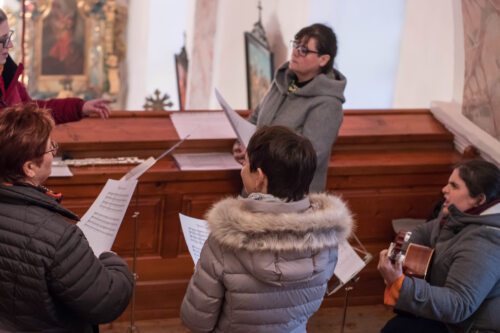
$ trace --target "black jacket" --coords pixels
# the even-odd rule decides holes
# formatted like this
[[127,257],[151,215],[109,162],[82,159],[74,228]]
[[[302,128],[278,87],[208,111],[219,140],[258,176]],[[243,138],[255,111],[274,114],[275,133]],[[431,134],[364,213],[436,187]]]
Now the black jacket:
[[112,253],[104,253],[97,259],[80,229],[68,220],[78,220],[78,217],[58,204],[56,200],[34,188],[20,185],[12,185],[0,184],[0,332],[92,332],[92,325],[111,321],[118,317],[127,307],[132,292],[133,278],[124,260]]

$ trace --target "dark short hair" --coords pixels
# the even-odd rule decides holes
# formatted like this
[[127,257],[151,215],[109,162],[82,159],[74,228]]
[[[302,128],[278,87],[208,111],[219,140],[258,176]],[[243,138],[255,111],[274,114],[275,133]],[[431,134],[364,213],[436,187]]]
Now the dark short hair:
[[470,196],[474,198],[484,193],[486,199],[485,203],[489,203],[500,198],[500,170],[495,164],[482,160],[469,160],[456,165],[454,169],[458,169],[459,177],[463,180],[467,187]]
[[296,201],[302,199],[309,191],[309,187],[314,175],[316,168],[316,153],[310,141],[306,138],[297,134],[288,128],[283,126],[264,126],[256,131],[250,140],[247,150],[249,162],[250,171],[254,172],[260,167],[268,179],[268,193],[276,197],[290,201]]
[[300,41],[305,40],[305,42],[308,42],[310,38],[314,38],[316,40],[316,44],[317,50],[321,55],[324,54],[330,55],[330,60],[326,65],[322,67],[322,72],[326,73],[332,70],[334,61],[337,54],[337,39],[333,29],[323,24],[318,23],[302,28],[295,36],[295,41]]
[[0,110],[0,178],[5,181],[18,181],[25,178],[23,167],[24,163],[31,160],[38,164],[42,163],[44,154],[46,150],[46,145],[54,126],[54,122],[48,110],[39,108],[34,102],[29,104],[19,105]]

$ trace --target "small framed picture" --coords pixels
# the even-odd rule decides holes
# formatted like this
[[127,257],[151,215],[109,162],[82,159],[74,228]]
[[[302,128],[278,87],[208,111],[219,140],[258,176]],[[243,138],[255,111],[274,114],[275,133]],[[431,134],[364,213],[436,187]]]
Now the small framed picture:
[[273,58],[272,52],[260,41],[252,34],[248,32],[245,32],[245,42],[246,64],[247,80],[248,102],[248,108],[253,111],[267,92],[271,85],[274,73]]
[[183,47],[180,53],[175,55],[175,64],[177,80],[178,95],[179,101],[179,110],[184,112],[186,105],[187,82],[188,70],[188,61],[187,54],[184,47]]

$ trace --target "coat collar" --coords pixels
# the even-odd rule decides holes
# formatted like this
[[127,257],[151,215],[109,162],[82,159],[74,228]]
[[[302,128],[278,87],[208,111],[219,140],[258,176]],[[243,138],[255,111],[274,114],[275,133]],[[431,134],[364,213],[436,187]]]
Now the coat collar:
[[245,249],[249,251],[301,251],[320,250],[324,248],[337,246],[340,241],[348,237],[352,231],[353,223],[351,213],[345,204],[340,198],[326,194],[312,194],[308,197],[311,206],[305,210],[297,208],[297,203],[290,203],[290,211],[283,210],[287,203],[279,202],[281,212],[273,211],[269,205],[265,210],[258,211],[248,208],[249,204],[247,200],[232,198],[225,199],[217,203],[207,214],[207,220],[212,236],[225,247],[236,249]]
[[74,221],[78,221],[79,217],[59,204],[56,199],[48,195],[33,187],[17,185],[0,184],[0,201],[15,205],[29,205],[38,206],[62,215]]
[[21,64],[17,65],[9,55],[4,66],[2,73],[2,77],[4,82],[5,90],[7,91],[11,85],[11,83],[17,81],[19,77],[22,73],[24,69],[24,68],[23,64]]

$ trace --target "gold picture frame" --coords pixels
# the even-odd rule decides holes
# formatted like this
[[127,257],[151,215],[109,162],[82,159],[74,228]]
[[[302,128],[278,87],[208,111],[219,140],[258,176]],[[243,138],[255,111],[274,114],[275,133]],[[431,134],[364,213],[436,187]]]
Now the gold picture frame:
[[260,40],[252,33],[244,32],[245,42],[246,67],[247,79],[247,85],[248,107],[250,110],[254,110],[267,93],[272,83],[274,73],[273,60],[273,54],[269,47]]
[[[35,22],[37,34],[35,41],[35,49],[34,66],[37,91],[50,92],[58,92],[62,89],[77,92],[85,91],[88,86],[89,66],[90,50],[91,44],[91,17],[85,15],[82,4],[78,5],[78,1],[58,0],[50,0],[46,9]],[[71,87],[64,86],[65,81]]]
[[[122,1],[114,0],[103,1],[99,0],[33,0],[26,13],[25,46],[25,74],[23,79],[31,96],[36,99],[73,96],[87,99],[105,96],[116,101],[114,108],[123,107],[126,99],[125,90],[120,87],[126,84],[126,78],[123,72],[126,49],[125,44],[125,36],[128,8]],[[18,25],[18,29],[22,23],[20,19]]]

